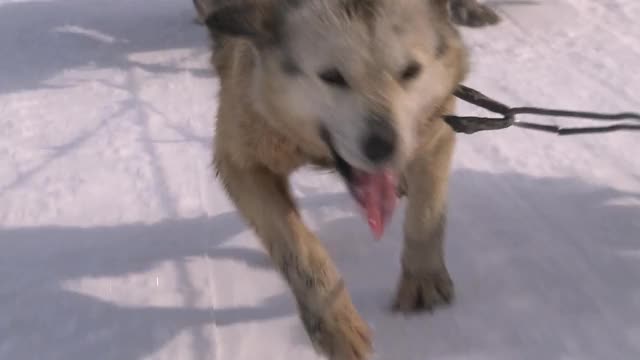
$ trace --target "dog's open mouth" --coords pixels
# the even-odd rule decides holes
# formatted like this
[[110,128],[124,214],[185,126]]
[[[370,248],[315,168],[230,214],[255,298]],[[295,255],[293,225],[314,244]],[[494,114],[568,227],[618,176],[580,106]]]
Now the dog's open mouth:
[[389,169],[383,168],[373,171],[366,171],[358,169],[351,165],[340,156],[333,145],[330,137],[325,131],[322,136],[331,150],[337,170],[344,179],[351,194],[361,208],[374,235],[378,239],[382,237],[386,225],[391,218],[395,209],[397,198],[397,177],[393,171]]
[[395,175],[389,170],[383,170],[373,173],[369,173],[352,168],[352,179],[348,184],[349,189],[355,199],[363,210],[369,225],[376,237],[379,238],[383,235],[386,224],[393,214],[396,202],[396,183]]

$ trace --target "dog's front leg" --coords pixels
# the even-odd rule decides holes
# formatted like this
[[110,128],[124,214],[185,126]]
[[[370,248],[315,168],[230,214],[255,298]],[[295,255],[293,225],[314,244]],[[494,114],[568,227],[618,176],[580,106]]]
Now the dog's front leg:
[[446,223],[446,200],[450,163],[454,146],[454,135],[449,129],[441,129],[442,133],[433,143],[422,145],[418,150],[415,157],[409,164],[405,172],[408,201],[404,226],[405,245],[402,256],[402,272],[394,304],[395,311],[408,312],[432,309],[436,306],[449,303],[454,296],[453,285],[444,261],[444,235]]
[[286,177],[277,175],[266,169],[257,167],[247,168],[236,166],[231,160],[218,157],[216,164],[218,173],[230,197],[243,216],[253,227],[276,266],[288,283],[297,301],[299,314],[306,330],[314,346],[333,360],[366,360],[372,349],[368,327],[358,314],[352,303],[351,299],[343,285],[338,272],[322,245],[304,224],[289,192]]

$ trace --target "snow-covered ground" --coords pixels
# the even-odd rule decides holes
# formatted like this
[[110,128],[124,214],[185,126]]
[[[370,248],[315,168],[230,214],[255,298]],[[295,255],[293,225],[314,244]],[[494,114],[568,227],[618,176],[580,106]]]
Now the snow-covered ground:
[[[218,82],[207,67],[208,45],[204,29],[194,24],[190,0],[0,0],[0,360],[170,359],[193,360],[317,359],[297,319],[293,298],[211,174],[210,153]],[[399,215],[381,242],[374,242],[338,178],[304,169],[292,181],[309,222],[325,243],[342,271],[359,310],[374,330],[377,360],[628,360],[640,358],[640,153],[638,132],[564,138],[518,129],[460,137],[453,172],[447,257],[459,293],[456,305],[433,314],[411,317],[393,316],[388,310],[399,269],[401,230]],[[508,103],[607,111],[640,110],[640,2],[636,0],[492,0],[506,20],[498,27],[463,31],[473,55],[473,72],[467,83]],[[462,104],[460,112],[476,111]]]

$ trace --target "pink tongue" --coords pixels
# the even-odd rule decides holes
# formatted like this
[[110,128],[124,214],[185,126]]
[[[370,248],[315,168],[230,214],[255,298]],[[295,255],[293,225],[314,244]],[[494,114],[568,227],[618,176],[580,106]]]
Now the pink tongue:
[[384,232],[386,224],[393,214],[396,202],[396,182],[393,175],[390,171],[386,170],[374,173],[357,172],[353,188],[356,199],[364,210],[369,226],[377,239],[381,238]]

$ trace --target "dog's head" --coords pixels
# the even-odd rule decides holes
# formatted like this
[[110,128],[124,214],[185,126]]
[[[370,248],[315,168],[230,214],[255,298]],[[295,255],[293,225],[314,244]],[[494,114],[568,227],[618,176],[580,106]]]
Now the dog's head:
[[400,169],[415,146],[418,123],[437,111],[466,73],[466,54],[457,30],[450,24],[446,0],[243,0],[217,10],[208,17],[207,24],[214,36],[244,37],[253,44],[255,67],[252,76],[252,101],[282,127],[295,130],[295,135],[311,143],[325,143],[330,148],[342,175],[348,178],[354,171],[375,172],[385,168]]

